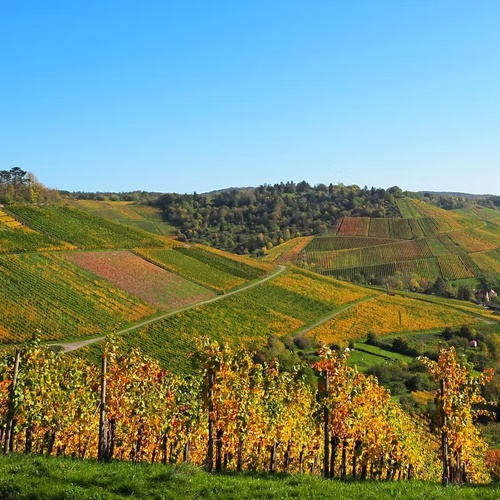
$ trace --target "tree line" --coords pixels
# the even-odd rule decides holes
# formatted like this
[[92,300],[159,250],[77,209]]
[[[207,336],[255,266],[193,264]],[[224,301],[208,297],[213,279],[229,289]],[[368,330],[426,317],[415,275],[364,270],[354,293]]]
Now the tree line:
[[7,205],[13,203],[55,203],[60,199],[57,190],[49,189],[42,185],[33,174],[24,170],[19,167],[14,167],[9,170],[0,170],[0,203]]

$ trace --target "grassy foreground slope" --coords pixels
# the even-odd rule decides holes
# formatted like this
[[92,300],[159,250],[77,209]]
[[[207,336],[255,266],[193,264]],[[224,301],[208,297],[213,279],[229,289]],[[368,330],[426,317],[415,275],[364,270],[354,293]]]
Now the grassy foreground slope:
[[402,500],[426,499],[445,500],[475,499],[494,500],[500,498],[500,486],[496,483],[474,486],[449,486],[445,488],[436,483],[410,481],[394,482],[351,482],[331,481],[308,475],[271,475],[244,473],[212,475],[192,466],[186,465],[133,464],[129,462],[117,462],[109,464],[99,464],[93,461],[76,461],[60,458],[49,458],[38,456],[0,455],[0,497],[4,500],[24,499],[37,500],[60,500],[64,499],[79,500],[155,499],[160,500],[185,498],[190,500],[199,498],[219,500],[232,499],[299,499],[392,500],[396,498]]

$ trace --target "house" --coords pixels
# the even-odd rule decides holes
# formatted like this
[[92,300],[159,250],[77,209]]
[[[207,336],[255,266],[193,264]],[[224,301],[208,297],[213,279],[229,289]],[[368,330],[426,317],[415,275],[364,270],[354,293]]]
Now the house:
[[470,347],[475,348],[477,347],[477,340],[473,339],[471,339],[470,342]]

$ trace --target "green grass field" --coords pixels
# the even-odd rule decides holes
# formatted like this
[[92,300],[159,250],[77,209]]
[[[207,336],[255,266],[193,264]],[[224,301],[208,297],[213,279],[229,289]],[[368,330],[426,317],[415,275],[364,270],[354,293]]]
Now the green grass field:
[[198,468],[185,464],[178,465],[136,464],[121,462],[102,464],[91,461],[77,461],[61,458],[49,458],[38,456],[14,455],[0,455],[0,499],[5,500],[106,500],[131,499],[151,500],[202,499],[225,500],[327,499],[358,500],[463,500],[473,499],[492,500],[500,499],[500,485],[496,483],[485,485],[450,486],[443,488],[440,484],[411,481],[389,482],[355,482],[323,479],[317,476],[301,475],[235,473],[209,474]]

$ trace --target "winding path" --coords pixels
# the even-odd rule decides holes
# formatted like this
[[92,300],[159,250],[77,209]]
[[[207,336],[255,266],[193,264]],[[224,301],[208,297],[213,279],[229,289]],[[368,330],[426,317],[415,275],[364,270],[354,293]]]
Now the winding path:
[[[193,304],[179,308],[164,314],[145,320],[130,327],[115,332],[119,335],[127,333],[152,323],[162,320],[180,312],[183,312],[196,307],[214,302],[242,292],[259,285],[281,274],[286,270],[286,266],[282,265],[277,265],[275,269],[263,278],[248,284],[230,292]],[[95,338],[79,341],[63,343],[55,343],[50,345],[62,348],[64,352],[69,352],[105,339],[105,336],[101,336]]]

